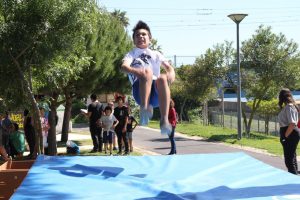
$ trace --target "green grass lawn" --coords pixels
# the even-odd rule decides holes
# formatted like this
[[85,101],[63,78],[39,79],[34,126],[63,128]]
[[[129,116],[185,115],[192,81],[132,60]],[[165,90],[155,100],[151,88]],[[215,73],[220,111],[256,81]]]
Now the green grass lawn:
[[[260,133],[256,133],[254,132],[250,134],[250,138],[245,136],[240,140],[237,139],[237,129],[231,129],[227,128],[212,126],[205,126],[201,124],[193,123],[181,123],[177,124],[176,131],[186,135],[195,136],[199,136],[204,138],[210,141],[217,141],[240,146],[251,147],[263,150],[265,150],[269,153],[281,156],[283,155],[283,149],[279,141],[279,137],[265,135]],[[159,123],[156,121],[152,121],[149,123],[149,127],[154,128],[159,128]],[[297,154],[300,155],[300,148],[298,145]]]

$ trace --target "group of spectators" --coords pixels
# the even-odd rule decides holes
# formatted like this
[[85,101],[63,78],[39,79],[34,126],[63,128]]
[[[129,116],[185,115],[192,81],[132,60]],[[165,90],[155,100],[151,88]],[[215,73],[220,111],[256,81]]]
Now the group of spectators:
[[23,132],[19,131],[19,125],[16,123],[11,121],[9,117],[9,113],[5,112],[4,114],[0,114],[0,152],[2,159],[6,161],[12,158],[18,158],[22,157],[25,150],[25,137]]
[[[101,103],[97,99],[96,93],[90,96],[92,102],[89,104],[88,109],[86,115],[89,119],[89,124],[91,136],[93,143],[93,148],[90,153],[105,151],[103,152],[108,153],[107,150],[109,150],[109,154],[112,155],[112,150],[118,150],[118,155],[128,155],[133,151],[132,138],[132,133],[138,123],[133,116],[130,115],[130,109],[124,105],[124,100],[122,96],[118,96],[116,99],[118,106],[114,108],[114,103],[110,102],[106,107]],[[117,139],[118,148],[117,149],[116,142],[116,137]],[[123,146],[124,148],[124,154],[123,154]]]
[[[25,139],[29,149],[29,153],[27,156],[27,158],[31,159],[36,157],[37,152],[35,150],[35,137],[34,120],[32,116],[29,112],[29,110],[25,109],[23,114],[24,118],[23,123],[24,131],[19,131],[19,125],[15,122],[11,120],[9,116],[9,112],[6,111],[4,114],[0,114],[0,154],[3,160],[8,160],[14,158],[22,158],[26,148],[25,143]],[[47,149],[48,145],[47,140],[48,135],[49,125],[45,111],[44,107],[40,106],[39,111],[42,129],[43,141],[44,150],[44,154],[47,154]]]

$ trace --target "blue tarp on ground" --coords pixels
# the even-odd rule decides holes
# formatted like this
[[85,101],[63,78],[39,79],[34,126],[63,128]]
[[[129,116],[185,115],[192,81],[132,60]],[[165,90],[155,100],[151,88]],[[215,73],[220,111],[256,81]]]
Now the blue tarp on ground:
[[93,156],[55,157],[39,156],[37,160],[31,169],[21,185],[12,197],[13,200],[22,199],[96,199],[123,200],[134,199],[138,200],[165,199],[177,200],[182,199],[199,199],[204,200],[221,199],[219,200],[244,199],[258,200],[267,199],[277,200],[290,199],[300,199],[300,177],[288,173],[265,164],[243,153],[222,153],[220,154],[199,154],[168,156]]

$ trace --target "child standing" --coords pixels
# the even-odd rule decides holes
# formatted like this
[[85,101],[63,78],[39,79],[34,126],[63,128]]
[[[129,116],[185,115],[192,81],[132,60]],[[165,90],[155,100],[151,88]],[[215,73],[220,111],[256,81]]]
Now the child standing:
[[128,117],[127,130],[127,135],[129,143],[129,149],[131,153],[133,150],[132,135],[133,131],[136,127],[138,123],[135,118],[131,115],[131,111],[129,107],[128,111],[129,115]]
[[[136,47],[125,56],[121,68],[127,73],[132,84],[132,90],[134,99],[140,106],[140,125],[147,125],[153,114],[153,108],[159,106],[161,116],[160,123],[161,134],[171,134],[172,128],[168,120],[168,116],[170,97],[169,83],[172,83],[175,79],[175,73],[173,68],[170,64],[160,52],[151,50],[149,47],[152,37],[149,26],[140,20],[133,29],[133,40]],[[165,69],[166,73],[160,75],[160,68],[161,64]]]
[[[116,140],[117,139],[116,134],[113,127],[112,129],[111,129],[111,130],[113,133],[112,139],[113,143],[113,150],[117,150],[116,143],[117,143]],[[108,102],[108,106],[110,106],[112,108],[112,112],[114,112],[114,102],[110,101],[112,102]]]
[[42,130],[43,141],[44,153],[46,155],[48,155],[48,131],[50,127],[48,121],[48,120],[45,116],[45,109],[43,107],[39,107],[40,114],[40,118]]
[[21,158],[22,157],[25,150],[25,138],[24,133],[19,131],[19,127],[17,123],[13,123],[11,127],[11,132],[9,136],[9,140],[10,150],[10,156],[14,158],[16,156],[17,158]]
[[173,100],[171,98],[170,103],[169,115],[168,118],[170,123],[172,127],[172,131],[170,135],[169,134],[169,138],[171,145],[171,149],[169,154],[167,155],[172,155],[177,153],[176,148],[175,139],[174,137],[176,125],[177,121],[176,116],[175,104]]
[[112,155],[112,143],[113,133],[112,128],[116,128],[114,127],[118,124],[118,120],[115,117],[112,112],[112,108],[110,106],[106,106],[104,110],[105,115],[101,116],[101,117],[99,121],[100,125],[103,129],[103,139],[105,150],[105,155],[107,152],[107,148],[109,143],[109,147],[110,155]]

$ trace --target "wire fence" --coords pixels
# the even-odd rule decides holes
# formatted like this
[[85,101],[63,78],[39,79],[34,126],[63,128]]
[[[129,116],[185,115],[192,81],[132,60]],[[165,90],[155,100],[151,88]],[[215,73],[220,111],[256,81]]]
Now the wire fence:
[[[266,123],[264,118],[260,116],[256,115],[253,118],[251,125],[251,131],[254,131],[267,134],[278,136],[279,134],[279,125],[277,121],[277,116],[274,116],[270,118],[269,123]],[[224,121],[222,112],[218,111],[209,111],[208,118],[209,123],[216,126],[221,126],[229,128],[237,129],[237,112],[232,112],[232,111],[224,113]],[[242,125],[243,131],[245,131],[244,120],[242,117]],[[249,120],[250,114],[251,113],[246,113],[247,118],[247,122]],[[268,129],[268,134],[267,132]]]

